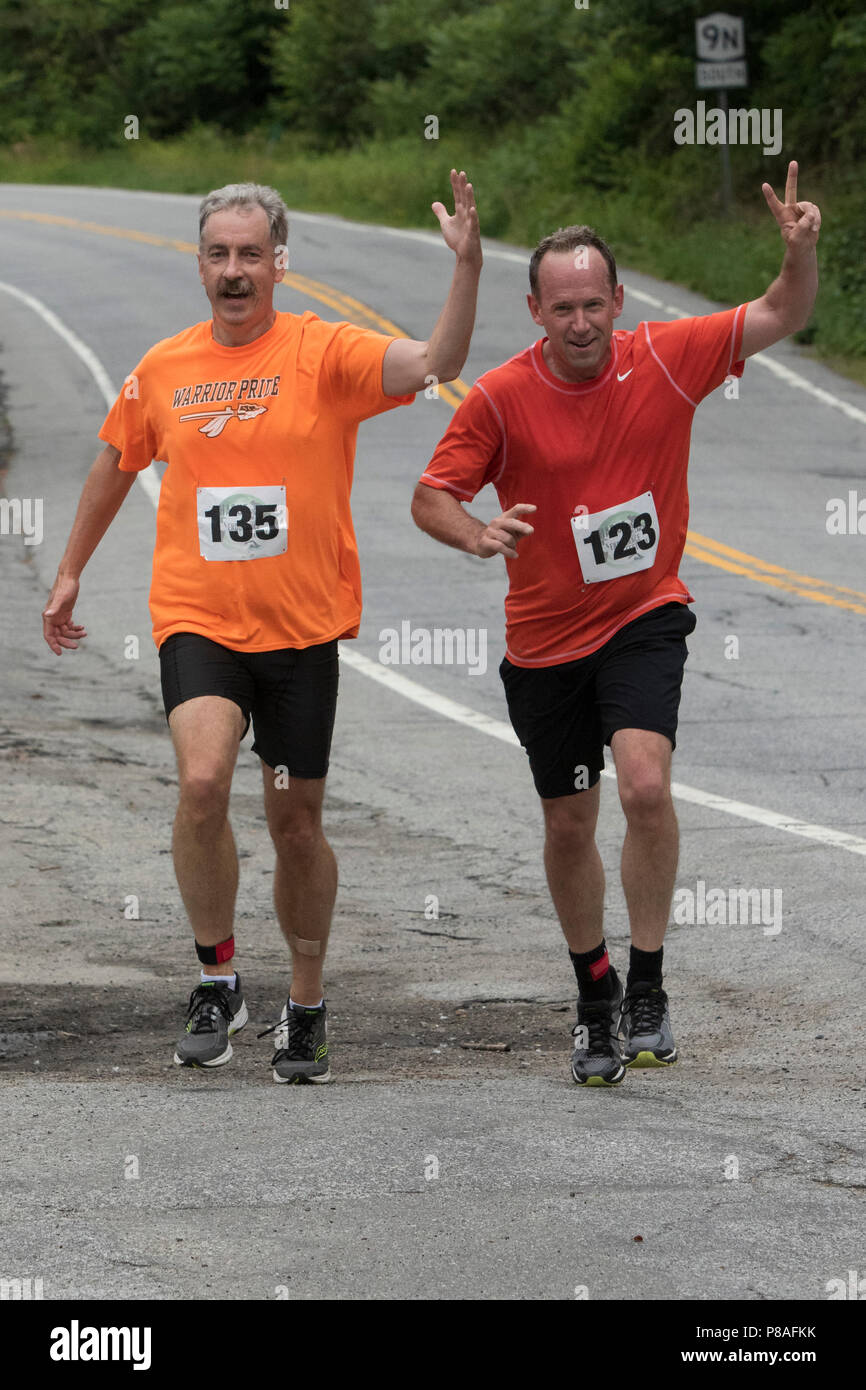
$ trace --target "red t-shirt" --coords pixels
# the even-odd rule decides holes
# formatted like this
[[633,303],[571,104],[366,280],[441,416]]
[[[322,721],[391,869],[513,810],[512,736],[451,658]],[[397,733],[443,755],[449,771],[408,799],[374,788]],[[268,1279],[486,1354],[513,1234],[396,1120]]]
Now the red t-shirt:
[[151,347],[130,376],[103,424],[99,437],[121,451],[120,469],[137,472],[159,458],[167,463],[160,490],[150,604],[157,647],[175,632],[195,632],[234,650],[254,652],[290,647],[300,648],[358,634],[361,609],[361,573],[349,502],[358,423],[415,398],[385,396],[382,384],[382,361],[392,338],[350,324],[325,322],[314,314],[277,312],[273,326],[247,346],[227,346],[215,342],[209,319]]
[[744,362],[739,359],[746,305],[736,309],[669,322],[641,323],[635,331],[613,332],[609,364],[597,378],[581,383],[564,382],[551,373],[542,356],[543,339],[479,378],[456,412],[421,481],[470,502],[488,482],[495,486],[503,512],[519,503],[535,503],[537,512],[524,514],[535,533],[520,539],[518,560],[507,560],[509,591],[505,601],[507,657],[515,666],[543,667],[582,658],[599,648],[628,622],[663,603],[694,601],[677,575],[688,526],[687,472],[691,424],[696,404],[730,376],[742,376]]

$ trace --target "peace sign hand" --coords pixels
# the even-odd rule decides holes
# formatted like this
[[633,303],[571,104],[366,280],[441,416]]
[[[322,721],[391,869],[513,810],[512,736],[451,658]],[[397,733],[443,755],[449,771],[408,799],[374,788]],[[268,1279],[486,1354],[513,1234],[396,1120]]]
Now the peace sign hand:
[[785,204],[781,203],[768,183],[761,186],[768,205],[778,224],[786,246],[795,251],[814,247],[817,243],[821,222],[820,209],[813,203],[797,201],[797,188],[798,166],[797,161],[790,161],[788,168],[785,195]]

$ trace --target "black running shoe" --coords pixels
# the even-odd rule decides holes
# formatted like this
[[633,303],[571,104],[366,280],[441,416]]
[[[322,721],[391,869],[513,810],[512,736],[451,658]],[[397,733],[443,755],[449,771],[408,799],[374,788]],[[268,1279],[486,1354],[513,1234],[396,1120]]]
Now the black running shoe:
[[276,1033],[275,1044],[276,1050],[272,1060],[274,1081],[279,1083],[302,1084],[324,1084],[330,1080],[328,1053],[326,1005],[313,1009],[291,1007],[288,1002],[283,1008],[279,1023],[259,1035],[263,1037],[270,1033]]
[[215,1067],[228,1062],[232,1055],[230,1036],[244,1027],[248,1020],[248,1012],[242,995],[240,976],[237,975],[235,989],[218,980],[200,983],[191,993],[186,1029],[177,1046],[173,1061],[178,1065],[196,1067]]
[[618,1033],[623,993],[622,983],[611,968],[614,979],[614,992],[608,1000],[596,1001],[583,1001],[579,997],[577,1007],[577,1023],[572,1032],[577,1041],[572,1060],[572,1075],[575,1082],[580,1085],[611,1086],[620,1084],[626,1074],[620,1050]]
[[676,1062],[678,1055],[671,1028],[667,993],[659,986],[654,986],[643,980],[629,986],[623,1002],[622,1019],[624,1042],[624,1059],[628,1067],[648,1067],[665,1066]]

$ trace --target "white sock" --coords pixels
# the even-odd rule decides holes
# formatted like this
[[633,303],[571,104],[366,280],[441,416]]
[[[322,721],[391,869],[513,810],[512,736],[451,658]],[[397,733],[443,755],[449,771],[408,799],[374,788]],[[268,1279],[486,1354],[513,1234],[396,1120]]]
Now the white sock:
[[317,1005],[310,1005],[298,1004],[289,997],[289,1005],[296,1010],[315,1009],[321,1008],[324,1003],[324,999],[322,998]]
[[207,974],[201,970],[201,982],[206,983],[217,980],[223,983],[228,983],[231,989],[235,989],[237,982],[237,973],[232,973],[231,975],[217,976]]

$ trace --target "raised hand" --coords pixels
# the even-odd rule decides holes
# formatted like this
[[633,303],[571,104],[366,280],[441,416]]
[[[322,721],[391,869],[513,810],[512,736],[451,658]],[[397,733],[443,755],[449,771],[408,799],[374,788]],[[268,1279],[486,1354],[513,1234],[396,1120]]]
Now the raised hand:
[[446,243],[459,259],[481,264],[483,258],[480,237],[478,216],[472,184],[468,182],[465,172],[458,173],[452,168],[450,175],[451,186],[454,194],[455,210],[453,215],[449,215],[444,204],[435,201],[431,206],[439,221],[443,237]]
[[814,203],[797,201],[798,163],[792,160],[788,167],[784,204],[779,201],[770,185],[764,182],[762,189],[767,203],[777,222],[786,245],[795,251],[812,247],[817,243],[821,222],[820,210]]

